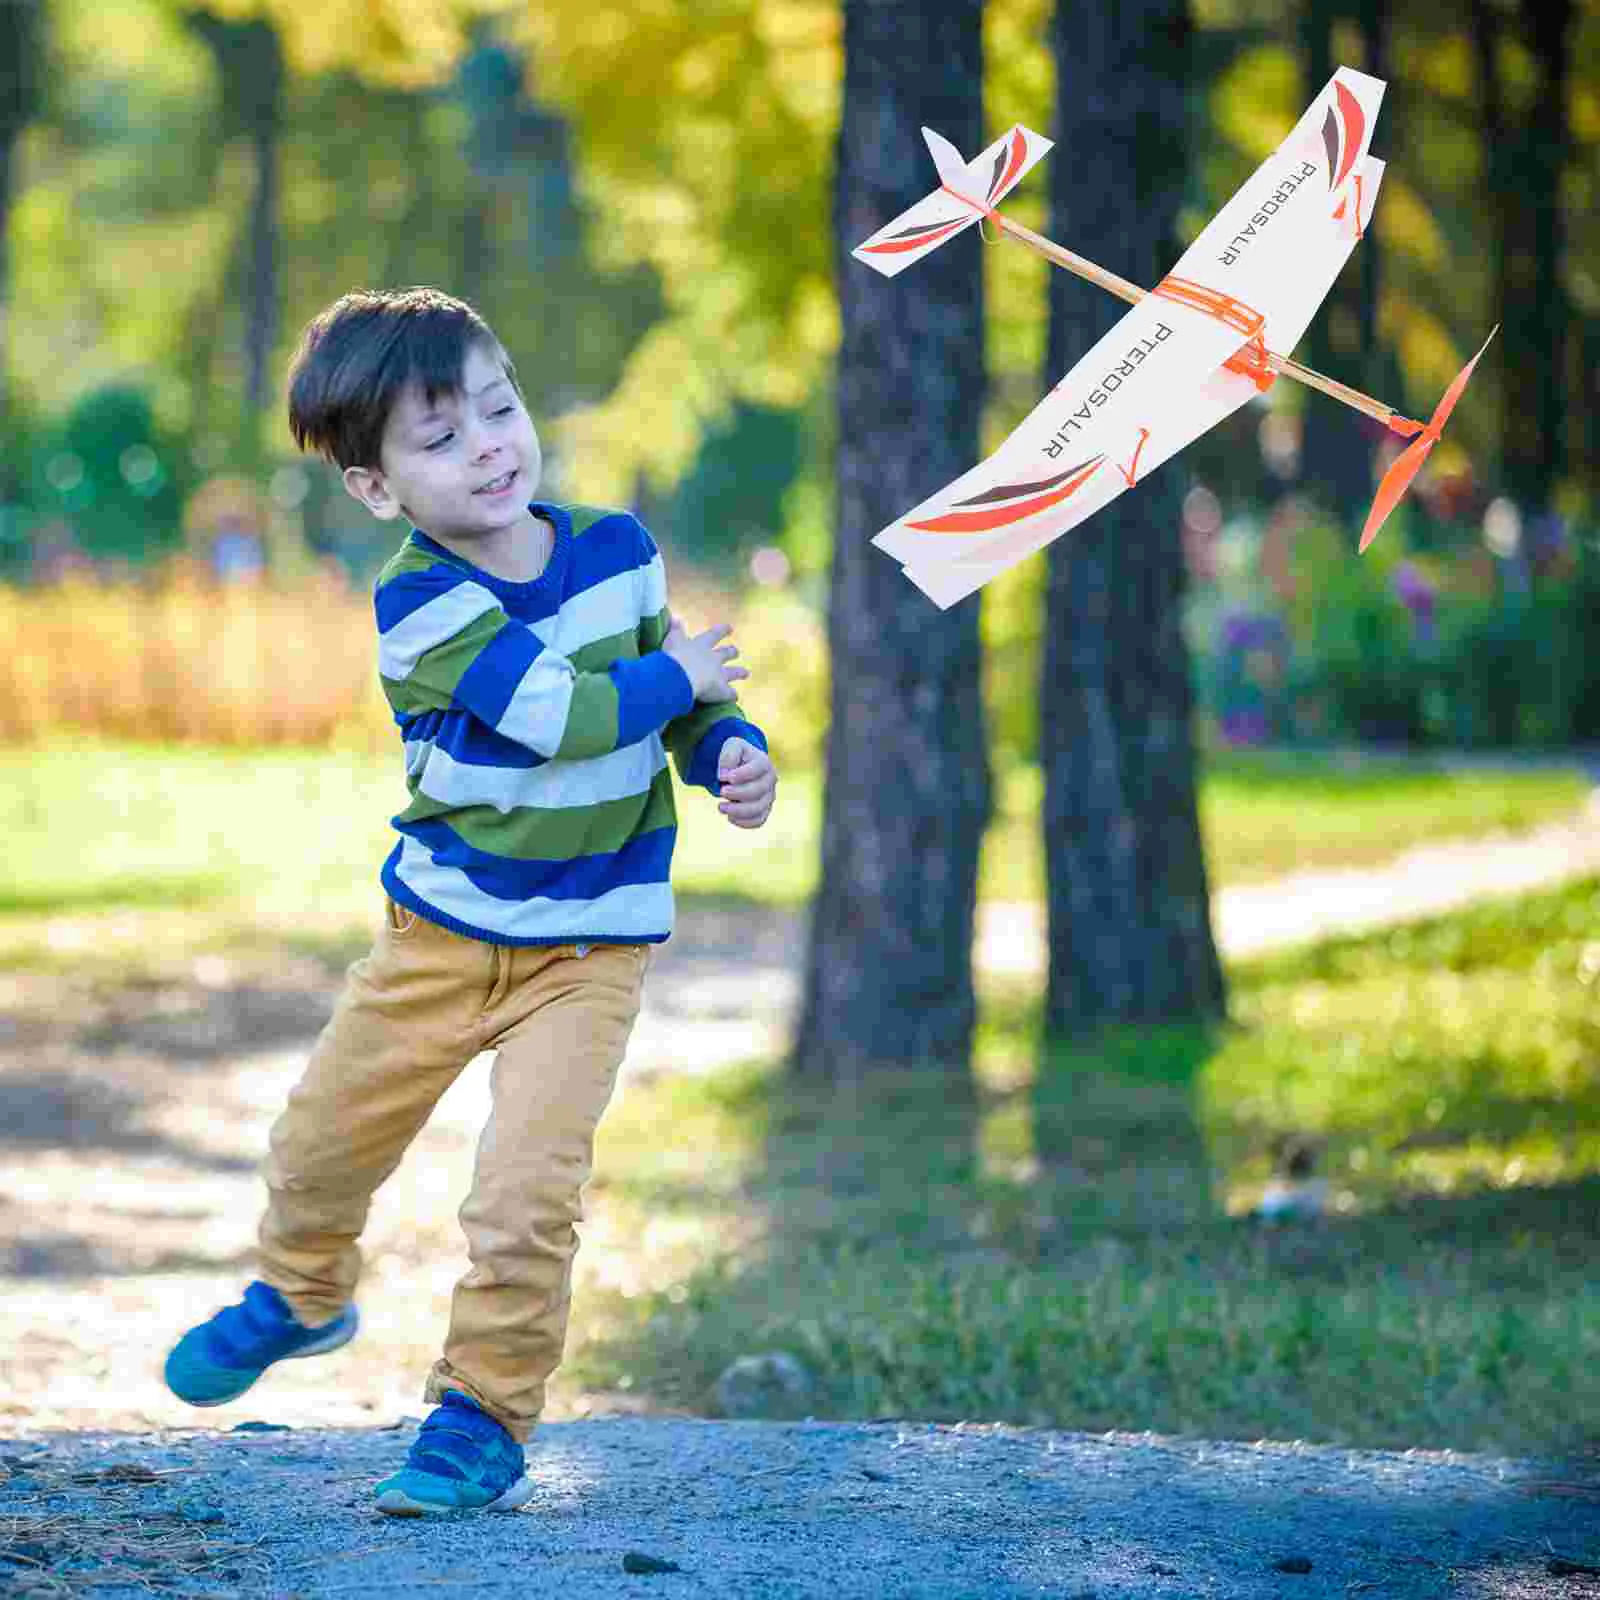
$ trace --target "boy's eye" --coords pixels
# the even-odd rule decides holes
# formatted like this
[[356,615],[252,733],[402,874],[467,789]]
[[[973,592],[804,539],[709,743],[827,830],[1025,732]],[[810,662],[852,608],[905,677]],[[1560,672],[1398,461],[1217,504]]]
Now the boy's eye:
[[[452,432],[441,436],[425,446],[426,450],[433,451],[436,447],[445,443],[452,437]],[[513,413],[516,407],[512,405],[507,405],[492,414],[498,417]]]

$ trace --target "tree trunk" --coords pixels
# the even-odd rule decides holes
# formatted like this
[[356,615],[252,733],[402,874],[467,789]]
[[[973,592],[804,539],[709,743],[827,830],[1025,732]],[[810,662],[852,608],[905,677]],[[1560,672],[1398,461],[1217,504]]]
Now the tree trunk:
[[[252,417],[259,418],[267,404],[270,381],[270,365],[276,336],[278,313],[277,232],[279,177],[279,147],[282,113],[281,100],[276,94],[261,104],[252,132],[257,168],[257,185],[252,208],[251,241],[250,308],[247,341],[247,406]],[[272,74],[281,81],[281,63],[276,38],[269,30],[270,52],[263,57],[263,67],[270,61]]]
[[[1379,239],[1374,228],[1357,247],[1305,333],[1302,358],[1309,366],[1400,404],[1399,396],[1389,396],[1392,378],[1377,337],[1380,260]],[[1337,517],[1354,545],[1372,498],[1374,441],[1371,432],[1350,409],[1314,394],[1306,396],[1300,471],[1302,487]],[[1306,101],[1321,91],[1337,66],[1347,65],[1387,80],[1389,8],[1385,0],[1360,0],[1357,11],[1365,52],[1360,61],[1334,61],[1331,36],[1337,10],[1325,0],[1313,0],[1301,14],[1300,33]],[[1386,97],[1384,118],[1393,119],[1392,93]]]
[[[1224,983],[1210,925],[1207,883],[1197,816],[1189,660],[1179,617],[1185,574],[1179,535],[1184,469],[1179,457],[1050,548],[1040,738],[1045,780],[1045,840],[1049,917],[1048,1033],[1069,1036],[1109,1023],[1209,1018],[1225,1010]],[[1142,0],[1113,9],[1059,2],[1054,37],[1058,73],[1057,158],[1050,163],[1054,237],[1093,245],[1098,260],[1137,283],[1158,283],[1180,252],[1173,237],[1184,181],[1188,17],[1183,0]],[[1056,272],[1051,279],[1049,366],[1052,383],[1122,314],[1123,307]]]
[[[1369,229],[1355,251],[1353,260],[1359,275],[1360,386],[1377,397],[1392,397],[1391,403],[1400,404],[1398,361],[1380,336],[1379,323],[1384,265],[1382,238],[1378,228]],[[1366,53],[1361,69],[1390,85],[1383,114],[1384,135],[1378,155],[1404,147],[1391,71],[1392,7],[1388,0],[1362,0],[1359,17]],[[1364,445],[1358,459],[1368,478],[1361,484],[1354,526],[1364,523],[1373,488],[1371,430],[1357,428]],[[1331,402],[1329,407],[1353,418],[1355,414]]]
[[279,37],[271,22],[261,17],[238,23],[203,11],[188,14],[186,21],[211,49],[217,64],[222,94],[223,137],[247,136],[255,158],[256,178],[247,246],[246,373],[243,442],[247,458],[253,460],[260,450],[259,421],[267,405],[271,363],[278,321],[277,220],[285,65]]
[[1527,512],[1547,512],[1568,466],[1564,399],[1565,347],[1573,321],[1563,278],[1565,200],[1562,189],[1570,149],[1566,114],[1570,69],[1569,38],[1575,10],[1570,0],[1541,0],[1528,8],[1528,41],[1538,66],[1540,83],[1527,116],[1527,156],[1519,175],[1529,227],[1509,261],[1515,278],[1507,285],[1506,307],[1519,311],[1517,353],[1503,352],[1506,388],[1506,469],[1509,488]]
[[1482,0],[1472,0],[1472,23],[1483,110],[1487,189],[1493,222],[1493,272],[1502,396],[1502,473],[1507,489],[1526,514],[1546,510],[1567,463],[1563,393],[1565,345],[1570,319],[1560,269],[1564,244],[1562,178],[1569,150],[1565,105],[1569,72],[1568,35],[1573,13],[1570,0],[1545,0],[1529,9],[1524,36],[1538,66],[1538,81],[1527,104],[1511,106],[1498,66],[1506,23],[1498,9]]
[[978,460],[983,373],[980,241],[972,229],[892,281],[852,260],[849,249],[938,184],[919,129],[930,125],[971,155],[981,149],[981,0],[845,0],[845,80],[835,188],[836,267],[842,323],[838,376],[838,489],[829,622],[832,682],[819,887],[812,914],[803,1007],[790,1069],[819,1080],[854,1081],[875,1066],[937,1066],[966,1077],[975,1012],[971,962],[978,854],[990,800],[976,603],[941,613],[903,576],[897,564],[868,543],[875,532]]
[[[37,109],[41,94],[41,67],[42,14],[37,0],[12,0],[0,6],[0,439],[11,441],[15,435],[10,423],[9,317],[12,297],[7,239],[17,143]],[[0,449],[0,505],[9,504],[21,488],[22,466],[12,447]]]

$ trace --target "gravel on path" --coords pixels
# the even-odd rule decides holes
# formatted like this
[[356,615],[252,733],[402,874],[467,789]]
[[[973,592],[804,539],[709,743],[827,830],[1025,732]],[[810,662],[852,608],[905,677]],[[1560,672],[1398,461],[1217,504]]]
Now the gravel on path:
[[423,1521],[389,1519],[371,1509],[371,1483],[394,1468],[414,1428],[48,1435],[0,1442],[0,1593],[150,1594],[295,1596],[516,1595],[574,1600],[641,1594],[799,1600],[977,1597],[1226,1597],[1230,1600],[1584,1597],[1600,1596],[1600,1471],[1455,1454],[1360,1452],[1292,1444],[1230,1443],[977,1425],[717,1422],[655,1418],[572,1422],[542,1427],[529,1451],[537,1495],[520,1513]]

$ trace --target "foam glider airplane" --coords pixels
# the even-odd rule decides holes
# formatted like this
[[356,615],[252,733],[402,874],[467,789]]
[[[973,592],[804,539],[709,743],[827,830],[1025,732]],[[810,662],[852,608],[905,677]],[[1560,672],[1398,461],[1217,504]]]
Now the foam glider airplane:
[[998,203],[1052,147],[1052,142],[1018,124],[971,162],[930,128],[923,130],[941,185],[855,248],[854,257],[891,277],[985,218],[1055,263],[1131,302],[1134,307],[1080,360],[991,455],[879,532],[871,542],[901,562],[907,577],[943,610],[1079,524],[1275,381],[1287,376],[1371,416],[1410,441],[1381,480],[1358,547],[1364,551],[1420,470],[1489,341],[1455,377],[1426,425],[1288,358],[1369,224],[1386,164],[1368,151],[1384,88],[1383,81],[1341,66],[1284,140],[1209,223],[1164,279],[1149,293],[998,213]]

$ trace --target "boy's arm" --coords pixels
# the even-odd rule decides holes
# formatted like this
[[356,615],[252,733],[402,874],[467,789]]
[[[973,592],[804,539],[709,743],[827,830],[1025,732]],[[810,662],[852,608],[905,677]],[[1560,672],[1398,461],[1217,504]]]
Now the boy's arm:
[[[738,735],[764,751],[768,749],[766,738],[759,727],[741,717],[736,702],[716,703],[695,703],[690,710],[671,719],[661,732],[683,784],[705,788],[711,794],[719,794],[718,759],[724,741]],[[657,591],[662,603],[657,611],[640,619],[638,645],[641,660],[655,659],[671,622],[663,582]]]
[[568,658],[543,646],[533,630],[509,617],[489,590],[442,562],[396,574],[376,590],[380,678],[392,709],[402,717],[433,709],[463,708],[509,740],[546,758],[580,759],[597,756],[636,742],[693,709],[694,693],[688,675],[678,663],[660,651],[639,660],[616,659],[603,671],[578,672]]

